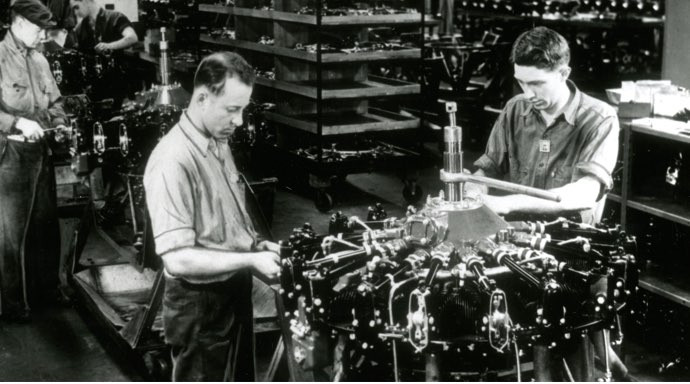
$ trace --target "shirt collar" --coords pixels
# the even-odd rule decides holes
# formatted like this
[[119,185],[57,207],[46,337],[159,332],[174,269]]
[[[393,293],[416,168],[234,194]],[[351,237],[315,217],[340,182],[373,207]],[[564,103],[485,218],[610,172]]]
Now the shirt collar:
[[[187,114],[187,110],[185,110],[180,117],[179,125],[183,132],[206,158],[211,151],[221,151],[223,148],[223,144],[228,143],[224,141],[220,142],[212,137],[200,132],[191,120]],[[220,152],[216,154],[220,157]]]
[[[578,110],[582,100],[582,94],[574,83],[570,80],[566,80],[567,85],[569,89],[573,92],[573,96],[566,105],[563,109],[561,114],[557,118],[563,115],[565,120],[571,125],[575,126],[575,121]],[[529,102],[527,108],[522,112],[521,116],[526,116],[534,110],[533,104]]]
[[18,40],[11,30],[9,30],[5,38],[5,40],[10,48],[18,52],[22,55],[28,54],[30,50],[20,41]]

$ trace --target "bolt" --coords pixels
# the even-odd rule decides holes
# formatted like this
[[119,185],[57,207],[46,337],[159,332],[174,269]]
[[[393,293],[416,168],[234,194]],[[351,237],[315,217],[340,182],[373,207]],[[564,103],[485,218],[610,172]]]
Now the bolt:
[[322,313],[326,313],[325,312],[324,308],[320,308],[319,311],[319,313],[324,314]]
[[314,305],[316,306],[320,306],[322,304],[322,300],[319,298],[315,298],[314,301]]
[[294,294],[293,292],[289,292],[287,296],[288,296],[289,300],[290,299],[294,298]]
[[484,316],[482,319],[483,324],[487,324],[489,321],[487,316]]
[[374,327],[376,324],[377,323],[373,320],[372,319],[369,323],[369,327]]
[[354,333],[351,333],[349,336],[350,340],[355,340],[356,337]]
[[357,327],[359,323],[357,319],[355,319],[352,321],[352,325],[355,327]]
[[301,291],[302,287],[300,284],[297,284],[295,287],[295,288],[297,291]]
[[367,349],[368,347],[368,343],[364,342],[362,345],[362,349]]
[[565,333],[564,336],[565,339],[568,340],[571,338],[571,334],[569,333]]
[[282,288],[279,289],[279,294],[281,295],[285,294],[285,290]]

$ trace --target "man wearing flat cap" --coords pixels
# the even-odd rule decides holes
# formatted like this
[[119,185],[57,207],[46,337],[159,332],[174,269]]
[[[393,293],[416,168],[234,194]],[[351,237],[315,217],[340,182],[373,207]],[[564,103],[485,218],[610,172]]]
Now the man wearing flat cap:
[[0,287],[0,320],[28,320],[30,307],[56,294],[59,253],[59,231],[56,208],[55,179],[45,135],[45,129],[65,127],[66,118],[61,103],[61,95],[51,72],[48,61],[36,48],[45,34],[45,29],[55,26],[51,13],[39,0],[16,0],[10,4],[11,18],[10,30],[0,44]]

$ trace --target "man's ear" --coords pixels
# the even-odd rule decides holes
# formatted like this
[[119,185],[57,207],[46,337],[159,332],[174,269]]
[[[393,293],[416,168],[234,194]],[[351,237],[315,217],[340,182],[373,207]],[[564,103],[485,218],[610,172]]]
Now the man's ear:
[[208,96],[208,94],[204,91],[202,91],[197,94],[195,101],[197,104],[201,105],[207,100]]
[[561,75],[563,76],[563,80],[567,80],[572,71],[571,67],[567,66],[564,66],[561,70]]

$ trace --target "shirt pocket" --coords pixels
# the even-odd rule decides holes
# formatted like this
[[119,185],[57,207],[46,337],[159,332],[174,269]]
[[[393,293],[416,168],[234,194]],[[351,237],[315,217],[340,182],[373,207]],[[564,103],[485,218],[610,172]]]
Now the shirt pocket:
[[9,74],[11,75],[3,74],[5,75],[2,80],[2,100],[7,106],[15,111],[22,112],[27,112],[31,110],[32,97],[29,78],[20,74],[15,75]]
[[558,167],[553,170],[551,176],[552,176],[547,184],[548,189],[554,188],[558,188],[570,183],[572,178],[573,166],[564,165]]

